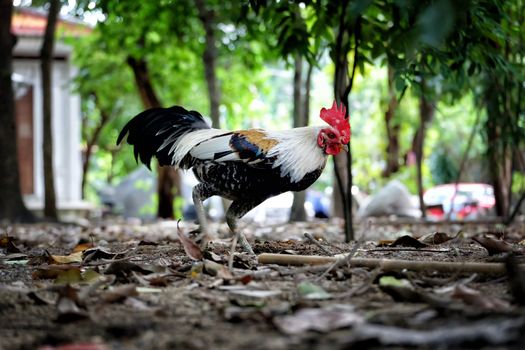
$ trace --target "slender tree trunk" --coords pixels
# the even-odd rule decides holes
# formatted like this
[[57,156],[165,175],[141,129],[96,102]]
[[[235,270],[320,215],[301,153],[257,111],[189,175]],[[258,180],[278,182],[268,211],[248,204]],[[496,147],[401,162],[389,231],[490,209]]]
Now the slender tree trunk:
[[423,199],[423,191],[424,193],[423,183],[422,168],[424,156],[424,146],[426,130],[429,124],[433,119],[435,110],[434,103],[430,101],[423,94],[420,98],[419,112],[420,116],[420,124],[414,138],[412,148],[416,158],[416,173],[417,171],[416,179],[421,212],[423,218],[426,218],[426,208]]
[[205,47],[202,58],[205,72],[205,78],[207,83],[210,106],[210,116],[212,120],[212,128],[220,128],[220,114],[219,110],[221,97],[219,83],[216,75],[217,59],[218,55],[216,46],[215,29],[215,17],[214,12],[210,10],[205,0],[196,0],[195,3],[199,14],[199,18],[201,21],[205,31]]
[[[334,86],[334,94],[338,102],[346,105],[347,117],[348,119],[350,111],[349,104],[349,96],[352,90],[357,66],[359,59],[359,45],[361,33],[361,17],[356,18],[354,24],[345,23],[346,14],[349,3],[349,0],[344,0],[340,2],[341,8],[339,15],[339,23],[334,52],[333,54],[335,67]],[[344,222],[345,241],[349,242],[355,238],[353,223],[353,200],[352,189],[353,185],[352,166],[352,144],[350,141],[349,148],[349,152],[345,155],[341,153],[334,158],[334,171],[343,206]],[[352,49],[349,45],[352,35],[354,44],[353,51],[353,63],[351,73],[349,76],[348,52]],[[334,196],[334,200],[339,200],[338,196]]]
[[14,96],[11,77],[12,71],[12,50],[15,44],[16,39],[10,31],[13,6],[12,0],[0,0],[0,111],[0,217],[0,222],[6,221],[13,222],[27,222],[34,221],[32,214],[27,210],[23,201],[20,187],[17,151],[17,146]]
[[[214,11],[211,9],[207,0],[195,0],[195,4],[197,8],[199,18],[203,26],[205,33],[205,47],[202,54],[202,58],[207,86],[210,109],[210,116],[213,128],[220,128],[220,109],[221,94],[220,83],[217,77],[217,66],[218,54],[216,44],[215,29],[216,31],[215,15]],[[221,203],[223,208],[227,208],[230,204],[229,200],[222,198]]]
[[116,156],[120,149],[119,147],[110,147],[109,150],[111,159],[110,162],[110,166],[109,170],[107,174],[106,181],[108,184],[112,184],[114,179],[115,172],[114,169]]
[[508,225],[512,224],[520,209],[522,205],[525,200],[525,191],[518,200],[514,209],[507,219],[506,218],[505,224]]
[[[334,172],[336,183],[334,190],[333,204],[333,216],[347,219],[348,205],[346,198],[346,189],[348,181],[348,165],[347,160],[344,154],[341,153],[334,157]],[[346,87],[347,83],[346,82],[348,74],[348,62],[345,55],[345,58],[336,65],[336,69],[334,83],[334,93],[338,102],[341,103],[341,99],[340,97]]]
[[[92,137],[86,137],[87,141],[86,149],[83,162],[83,173],[81,186],[82,196],[83,198],[85,195],[85,188],[87,183],[87,179],[90,167],[90,162],[92,154],[93,149],[97,142],[101,132],[107,124],[110,119],[110,114],[99,106],[98,109],[100,112],[100,119],[98,124],[95,128],[91,136]],[[97,99],[96,94],[93,93],[95,100]]]
[[[295,107],[294,109],[294,127],[308,126],[310,118],[310,99],[311,83],[314,65],[308,62],[308,69],[306,75],[304,95],[302,97],[302,108],[300,108],[300,115],[296,115]],[[304,206],[306,199],[306,191],[299,192],[294,192],[294,198],[291,210],[290,221],[306,221],[306,211],[304,210]],[[295,99],[295,91],[294,93],[294,101]],[[294,85],[295,83],[295,76],[294,78]]]
[[[506,218],[508,217],[510,210],[509,206],[510,190],[510,184],[512,176],[512,151],[507,145],[492,145],[488,144],[488,157],[493,188],[494,188],[496,214],[501,217]],[[489,140],[497,140],[502,137],[499,126],[494,126],[487,129]],[[487,118],[491,119],[494,118],[490,116]],[[493,124],[491,120],[488,124]]]
[[388,65],[388,90],[389,98],[388,107],[384,117],[387,135],[387,145],[386,152],[387,158],[386,167],[382,173],[383,177],[388,177],[399,170],[399,138],[400,128],[399,124],[395,119],[395,113],[397,109],[398,103],[394,87],[394,71],[392,67]]
[[507,91],[502,85],[500,81],[501,77],[489,77],[486,83],[485,90],[485,96],[487,115],[487,119],[485,127],[487,139],[491,141],[487,143],[487,157],[494,190],[496,214],[503,218],[507,218],[510,210],[509,205],[510,190],[510,185],[512,174],[512,152],[511,147],[512,141],[508,139],[512,136],[504,133],[504,129],[508,129],[509,119],[510,117],[504,105],[505,98]]
[[157,96],[152,83],[148,68],[147,63],[144,59],[137,59],[133,57],[128,57],[127,61],[133,72],[139,94],[145,108],[157,108],[161,107],[161,103]]
[[305,84],[305,90],[303,102],[303,106],[304,124],[306,127],[309,123],[310,119],[310,110],[311,90],[312,76],[313,74],[314,66],[312,63],[308,63],[308,67]]
[[461,177],[468,159],[469,153],[472,147],[472,144],[477,131],[481,113],[482,112],[478,111],[476,117],[476,119],[470,133],[468,140],[467,145],[464,151],[461,159],[459,169],[455,181],[454,192],[450,201],[450,210],[446,213],[446,221],[450,220],[451,215],[453,211],[455,201],[457,196],[458,190],[458,186],[461,180]]
[[489,160],[492,165],[491,168],[492,181],[496,202],[496,214],[506,219],[509,215],[510,210],[509,205],[509,198],[511,194],[509,188],[512,176],[512,171],[511,150],[507,148],[499,153],[491,153]]
[[[302,102],[303,100],[302,86],[303,66],[303,59],[298,53],[295,56],[293,87],[293,127],[301,127],[306,125],[305,114],[303,108],[305,107]],[[290,222],[305,221],[306,219],[306,212],[304,206],[307,191],[293,192],[293,201],[291,209],[290,218]]]
[[56,205],[56,199],[54,179],[53,157],[52,108],[52,85],[53,87],[52,77],[53,57],[55,37],[55,32],[60,6],[60,0],[50,0],[50,5],[45,33],[41,50],[41,63],[42,77],[43,99],[43,154],[44,176],[44,189],[45,193],[44,208],[44,216],[54,220],[58,220],[58,215]]
[[[174,198],[180,195],[180,188],[181,180],[178,171],[171,167],[162,167],[158,166],[157,192],[158,194],[158,205],[157,216],[161,218],[174,218]],[[128,57],[128,65],[132,68],[138,90],[145,108],[161,107],[161,103],[156,94],[151,81],[147,64],[144,59],[136,59],[132,57]]]

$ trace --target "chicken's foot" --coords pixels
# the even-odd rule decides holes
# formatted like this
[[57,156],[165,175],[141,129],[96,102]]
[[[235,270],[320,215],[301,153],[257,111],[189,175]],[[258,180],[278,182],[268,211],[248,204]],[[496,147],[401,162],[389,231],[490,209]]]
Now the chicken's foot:
[[[239,244],[245,252],[251,255],[255,255],[254,251],[243,233],[238,230],[237,225],[237,220],[243,216],[249,211],[261,203],[265,199],[251,199],[249,200],[237,200],[232,203],[228,210],[226,214],[226,221],[231,231],[234,236],[234,244],[238,242]],[[232,246],[232,253],[236,247]]]

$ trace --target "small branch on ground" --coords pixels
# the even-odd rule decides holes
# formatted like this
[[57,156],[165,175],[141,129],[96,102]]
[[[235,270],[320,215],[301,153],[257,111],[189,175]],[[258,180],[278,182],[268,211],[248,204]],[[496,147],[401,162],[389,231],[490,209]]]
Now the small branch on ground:
[[318,281],[328,274],[328,273],[336,268],[337,268],[346,264],[350,266],[350,261],[355,255],[362,243],[362,240],[358,240],[354,245],[349,253],[342,259],[338,259],[334,261],[330,267],[319,276],[315,280]]
[[451,251],[451,249],[427,249],[413,248],[393,247],[385,247],[383,248],[366,249],[361,251],[368,252],[379,252],[383,251],[387,252],[396,251],[403,251],[420,252],[441,253],[446,253]]
[[426,271],[451,272],[488,274],[502,275],[506,273],[504,264],[498,263],[457,262],[423,261],[413,261],[392,259],[355,258],[347,259],[347,256],[339,257],[317,256],[305,256],[265,253],[258,256],[259,263],[264,264],[295,265],[319,265],[332,263],[343,264],[347,262],[356,267],[380,268],[385,271],[400,271],[405,269],[415,271]]
[[321,243],[317,240],[309,233],[305,232],[304,235],[308,240],[309,241],[318,247],[325,253],[330,256],[334,256],[333,252],[332,252]]

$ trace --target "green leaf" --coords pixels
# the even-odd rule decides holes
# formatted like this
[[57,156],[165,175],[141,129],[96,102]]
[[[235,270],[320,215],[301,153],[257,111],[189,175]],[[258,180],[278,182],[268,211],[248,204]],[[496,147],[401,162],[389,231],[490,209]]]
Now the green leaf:
[[300,296],[306,299],[327,299],[331,298],[331,295],[325,291],[322,287],[316,285],[308,281],[301,281],[297,286],[297,290]]
[[379,285],[382,287],[386,286],[403,287],[411,287],[411,283],[408,280],[404,279],[398,279],[392,276],[382,276],[379,280]]
[[153,31],[146,33],[146,38],[150,43],[157,44],[161,42],[161,38],[160,34],[154,31]]

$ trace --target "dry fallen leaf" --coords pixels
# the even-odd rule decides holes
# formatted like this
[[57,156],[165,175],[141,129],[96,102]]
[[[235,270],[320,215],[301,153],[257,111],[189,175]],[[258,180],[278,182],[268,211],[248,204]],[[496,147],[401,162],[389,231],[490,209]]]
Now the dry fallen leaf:
[[82,262],[82,257],[83,251],[79,251],[66,256],[56,255],[49,255],[50,259],[50,262],[54,264],[65,264],[78,263]]
[[82,277],[81,272],[79,268],[71,268],[73,269],[69,269],[61,271],[57,276],[55,280],[56,285],[57,284],[72,284],[82,282]]
[[234,278],[232,274],[226,266],[215,262],[210,260],[204,259],[204,267],[203,271],[212,276],[215,276],[222,279],[226,279],[229,280]]
[[118,277],[128,277],[132,275],[132,272],[137,272],[143,274],[149,274],[153,272],[153,269],[148,269],[140,265],[133,263],[125,261],[115,261],[108,266],[104,272],[105,275],[112,274]]
[[13,237],[6,235],[1,238],[0,239],[0,248],[2,248],[6,249],[6,253],[21,253],[21,251],[19,247],[15,245],[14,241],[14,237]]
[[398,247],[400,246],[404,247],[423,248],[428,247],[428,244],[423,243],[416,239],[416,238],[406,235],[404,235],[395,240],[395,241],[388,246],[393,247]]
[[94,247],[95,246],[91,243],[81,243],[74,247],[72,253],[81,252],[85,251],[86,250]]
[[69,323],[80,320],[84,319],[89,318],[89,314],[85,311],[80,309],[73,300],[66,298],[60,298],[57,304],[57,308],[58,314],[55,322],[64,323]]
[[109,303],[122,302],[128,297],[134,296],[138,296],[137,289],[135,285],[122,285],[111,289],[102,294],[102,299]]
[[141,240],[138,244],[138,246],[156,246],[159,244],[156,242],[144,240]]
[[275,317],[273,321],[277,328],[282,332],[289,335],[294,335],[303,333],[311,330],[321,332],[327,332],[342,328],[349,327],[364,323],[363,317],[354,311],[353,307],[345,305],[333,305],[326,308],[310,308],[302,309],[291,315]]
[[83,251],[82,255],[84,262],[101,259],[109,259],[107,260],[115,259],[119,259],[124,257],[128,252],[129,251],[127,251],[116,253],[109,252],[101,248],[90,248]]
[[21,264],[27,264],[28,260],[26,259],[28,258],[27,254],[19,253],[10,253],[0,258],[3,260],[3,261],[9,263],[9,262],[14,263],[18,262]]
[[481,294],[480,292],[468,287],[464,285],[459,285],[455,287],[452,297],[461,300],[466,304],[471,305],[475,307],[487,310],[500,311],[507,309],[509,306],[508,302],[498,298],[486,295]]
[[384,276],[379,279],[379,286],[382,291],[391,296],[394,301],[399,302],[422,303],[426,303],[438,307],[445,307],[449,304],[449,300],[438,296],[434,294],[418,288],[416,289],[411,282],[405,279],[399,279],[392,276]]
[[491,236],[475,236],[471,238],[482,246],[487,250],[489,255],[492,255],[501,253],[512,252],[513,248],[512,244],[500,239],[489,237]]
[[181,229],[180,229],[178,225],[177,226],[177,233],[185,252],[186,252],[187,256],[194,260],[199,261],[203,259],[203,254],[199,246],[194,242],[183,234]]
[[391,245],[394,241],[395,240],[389,239],[382,239],[378,241],[377,246],[380,247],[386,247]]
[[65,271],[72,269],[80,271],[79,266],[67,265],[50,265],[46,266],[42,266],[35,269],[32,274],[32,279],[55,279],[61,274]]
[[420,237],[420,241],[426,244],[434,245],[438,245],[446,242],[454,238],[443,232],[435,232],[433,233],[425,236],[421,238]]
[[84,304],[79,301],[78,290],[74,288],[69,285],[65,285],[65,286],[58,289],[60,296],[56,304],[57,316],[56,322],[64,323],[68,323],[76,321],[83,319],[89,318],[89,314],[85,310],[81,308],[79,304]]

